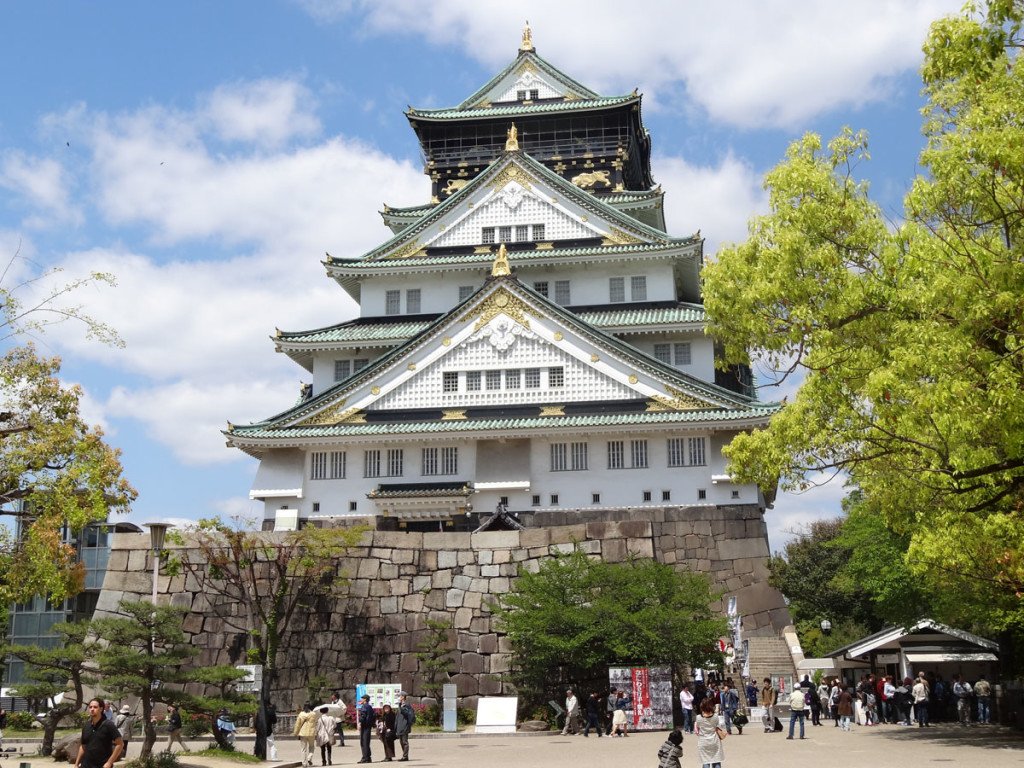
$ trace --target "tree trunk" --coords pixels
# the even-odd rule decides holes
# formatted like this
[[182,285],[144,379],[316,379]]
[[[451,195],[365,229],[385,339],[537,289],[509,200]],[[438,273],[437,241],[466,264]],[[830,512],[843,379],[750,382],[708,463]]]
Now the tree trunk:
[[142,707],[143,729],[144,737],[139,757],[142,761],[150,756],[157,739],[156,725],[153,723],[152,706],[152,702],[147,694],[141,697]]

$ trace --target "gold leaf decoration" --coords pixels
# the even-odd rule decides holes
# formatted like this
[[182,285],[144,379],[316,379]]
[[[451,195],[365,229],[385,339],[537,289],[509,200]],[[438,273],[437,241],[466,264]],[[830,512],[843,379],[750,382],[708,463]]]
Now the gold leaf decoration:
[[635,384],[638,382],[638,378],[635,374],[631,374],[628,380],[630,384]]
[[442,339],[442,342],[441,342],[444,347],[447,347],[451,345],[452,340],[450,337],[446,336]]
[[665,389],[671,399],[669,400],[670,406],[675,410],[701,410],[709,407],[708,403],[700,400],[689,394],[665,385]]
[[595,353],[591,355],[590,359],[592,363],[596,363],[600,361],[600,356]]
[[500,189],[513,180],[528,190],[532,187],[529,179],[525,173],[521,173],[519,168],[513,163],[500,172],[487,186],[495,189]]
[[541,406],[540,417],[553,416],[564,416],[564,405],[556,405],[554,406]]
[[406,368],[410,371],[415,371],[417,366],[415,362],[410,362]]
[[347,400],[342,399],[327,408],[312,415],[298,424],[301,426],[307,426],[331,424],[338,423],[341,419],[341,415],[345,408]]
[[554,341],[558,342],[562,341],[564,337],[562,333],[557,331],[556,331],[553,336]]
[[451,420],[466,420],[466,411],[463,409],[456,409],[452,410],[442,410],[442,420],[446,421]]
[[375,396],[379,395],[381,390],[379,386],[375,386],[371,388],[371,394]]
[[402,259],[407,258],[421,251],[418,240],[413,240],[402,247],[388,254],[387,258],[396,259]]
[[474,318],[478,318],[474,326],[474,332],[478,331],[500,314],[505,314],[520,325],[528,329],[530,325],[526,314],[535,314],[531,307],[517,297],[503,289],[496,292],[475,308],[459,319],[463,322]]
[[643,240],[624,231],[614,227],[609,227],[610,231],[606,236],[608,240],[610,240],[615,244],[639,244],[644,242]]

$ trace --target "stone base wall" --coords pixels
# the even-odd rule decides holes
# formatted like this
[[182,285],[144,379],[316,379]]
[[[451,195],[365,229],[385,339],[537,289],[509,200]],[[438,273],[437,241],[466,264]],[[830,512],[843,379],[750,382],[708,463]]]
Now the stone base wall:
[[[507,676],[512,658],[507,640],[494,626],[489,604],[508,590],[519,570],[536,571],[544,559],[577,546],[610,562],[621,562],[633,554],[709,575],[717,588],[737,598],[746,635],[777,635],[790,620],[781,595],[767,584],[768,537],[760,509],[750,506],[539,513],[531,522],[536,526],[522,531],[470,533],[369,532],[338,564],[340,573],[350,580],[348,595],[296,617],[279,659],[280,674],[276,704],[283,711],[293,710],[305,701],[306,680],[314,674],[327,674],[331,687],[351,693],[358,682],[397,683],[414,696],[423,695],[415,649],[426,633],[428,618],[452,622],[455,678],[461,705],[474,706],[477,696],[511,693]],[[231,607],[213,605],[186,576],[159,576],[158,589],[164,599],[191,610],[184,624],[201,664],[244,663],[244,637],[225,625],[221,612]],[[114,612],[120,599],[146,599],[152,592],[152,575],[148,534],[116,534],[96,616]]]

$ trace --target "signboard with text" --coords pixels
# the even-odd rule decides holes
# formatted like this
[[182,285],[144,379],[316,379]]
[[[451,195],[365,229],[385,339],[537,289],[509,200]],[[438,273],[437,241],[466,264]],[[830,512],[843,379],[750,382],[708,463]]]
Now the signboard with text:
[[671,671],[669,667],[631,667],[627,668],[609,668],[609,684],[611,689],[624,691],[630,702],[627,706],[626,714],[632,730],[641,731],[671,729],[673,723]]
[[401,690],[401,685],[397,684],[358,684],[356,687],[356,703],[360,701],[363,695],[368,695],[372,706],[376,709],[380,708],[385,704],[391,705],[394,709],[398,703],[398,695]]

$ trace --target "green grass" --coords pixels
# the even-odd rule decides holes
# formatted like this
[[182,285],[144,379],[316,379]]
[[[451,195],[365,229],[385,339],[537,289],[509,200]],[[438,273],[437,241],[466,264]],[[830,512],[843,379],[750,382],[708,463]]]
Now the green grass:
[[259,763],[264,761],[254,755],[238,751],[227,751],[216,748],[209,748],[201,751],[188,752],[188,756],[194,756],[216,758],[232,760],[241,763]]

